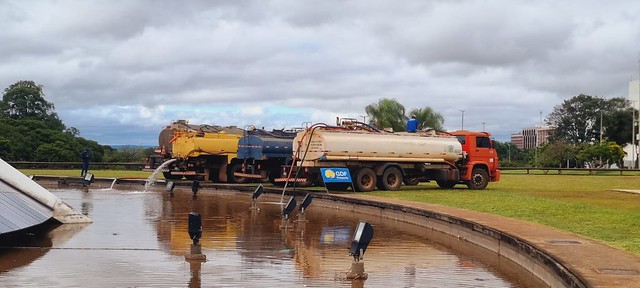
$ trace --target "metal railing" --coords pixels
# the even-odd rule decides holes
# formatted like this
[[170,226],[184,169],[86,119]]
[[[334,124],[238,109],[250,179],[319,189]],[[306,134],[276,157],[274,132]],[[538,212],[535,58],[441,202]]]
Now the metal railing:
[[[602,168],[566,168],[544,167],[500,167],[499,169],[503,171],[525,171],[527,175],[534,171],[540,171],[544,174],[548,174],[550,171],[554,171],[558,174],[562,174],[566,171],[577,172],[583,172],[586,174],[593,174],[599,172],[617,172],[621,175],[626,172],[629,173],[640,173],[640,169],[626,169],[614,168],[610,169]],[[37,162],[15,161],[10,161],[9,164],[18,169],[80,169],[81,165],[81,162]],[[90,168],[94,170],[98,169],[113,170],[117,169],[128,170],[143,170],[145,167],[145,163],[141,162],[90,162]]]
[[[16,161],[9,161],[7,163],[18,169],[80,169],[82,164],[81,162],[38,162]],[[90,168],[95,170],[96,169],[112,169],[135,170],[141,170],[145,167],[145,163],[139,162],[90,162]]]
[[526,174],[530,174],[532,170],[533,171],[541,171],[543,174],[547,174],[551,171],[556,171],[559,175],[563,174],[563,172],[567,171],[578,172],[582,172],[590,174],[594,174],[598,172],[619,172],[620,175],[623,175],[624,172],[632,173],[636,173],[640,172],[640,169],[627,169],[613,168],[609,169],[605,168],[565,168],[543,167],[500,167],[499,169],[502,171],[526,171]]

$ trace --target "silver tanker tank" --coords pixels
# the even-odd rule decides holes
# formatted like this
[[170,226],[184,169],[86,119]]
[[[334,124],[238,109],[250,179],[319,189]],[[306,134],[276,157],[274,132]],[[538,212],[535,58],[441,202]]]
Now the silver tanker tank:
[[[299,151],[296,158],[300,159],[304,157],[304,161],[339,161],[350,160],[369,161],[442,163],[446,161],[455,162],[462,157],[462,147],[455,136],[444,136],[413,133],[390,133],[340,129],[335,127],[317,127],[311,134],[311,128],[304,131],[299,132],[294,140],[293,150]],[[298,143],[302,143],[300,149],[298,150]],[[299,142],[304,138],[303,143]]]

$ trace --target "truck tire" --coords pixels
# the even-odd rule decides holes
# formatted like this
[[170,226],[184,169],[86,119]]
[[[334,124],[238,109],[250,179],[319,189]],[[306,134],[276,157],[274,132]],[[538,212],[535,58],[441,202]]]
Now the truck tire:
[[382,182],[377,184],[378,188],[385,190],[396,191],[400,189],[402,185],[402,181],[403,177],[401,172],[398,168],[394,167],[390,167],[385,170],[383,174],[378,181]]
[[242,172],[242,163],[235,163],[230,166],[228,170],[227,175],[228,183],[248,183],[250,179],[248,178],[240,177],[236,177],[233,172]]
[[479,168],[474,168],[472,171],[471,180],[467,181],[466,183],[469,189],[474,190],[481,190],[486,188],[488,184],[489,180],[489,178],[488,174],[485,169]]
[[403,183],[406,185],[413,186],[418,185],[420,182],[420,178],[416,177],[404,177],[403,179]]
[[368,192],[373,191],[376,187],[376,182],[377,178],[373,170],[369,168],[361,168],[356,171],[355,176],[354,182],[355,190],[359,192]]
[[457,183],[458,182],[452,181],[443,181],[437,180],[436,182],[440,188],[445,189],[452,189]]
[[165,179],[170,180],[178,180],[182,178],[182,175],[172,175],[171,172],[162,172]]

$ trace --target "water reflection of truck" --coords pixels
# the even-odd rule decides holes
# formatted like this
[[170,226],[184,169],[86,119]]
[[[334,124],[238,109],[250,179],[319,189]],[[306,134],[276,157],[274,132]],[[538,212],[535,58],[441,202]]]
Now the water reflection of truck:
[[238,139],[242,137],[244,131],[234,126],[227,127],[208,125],[192,125],[183,120],[178,120],[167,126],[160,132],[158,153],[151,156],[145,168],[154,169],[167,160],[177,159],[162,171],[165,179],[180,179],[184,177],[191,180],[208,180],[224,182],[243,182],[245,179],[233,177],[234,172],[240,171],[242,162],[237,157]]
[[[295,157],[303,177],[311,179],[320,173],[320,168],[349,168],[353,185],[357,191],[371,191],[377,188],[381,190],[399,190],[403,182],[414,185],[421,181],[436,181],[441,188],[451,188],[459,183],[465,184],[471,189],[485,189],[489,182],[498,181],[500,177],[497,154],[494,148],[490,133],[485,132],[458,131],[447,133],[434,131],[414,133],[388,133],[359,122],[347,122],[340,126],[315,125],[299,132],[294,141]],[[346,190],[352,183],[327,183],[327,187],[332,190]]]

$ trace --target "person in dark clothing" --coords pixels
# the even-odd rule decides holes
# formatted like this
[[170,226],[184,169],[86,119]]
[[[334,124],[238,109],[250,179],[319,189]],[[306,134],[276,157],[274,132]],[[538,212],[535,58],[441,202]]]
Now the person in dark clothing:
[[407,122],[407,132],[414,133],[417,131],[418,125],[418,120],[416,119],[416,115],[411,115],[411,117]]
[[83,177],[87,175],[90,157],[89,152],[86,148],[80,155],[80,156],[82,160],[81,176]]

